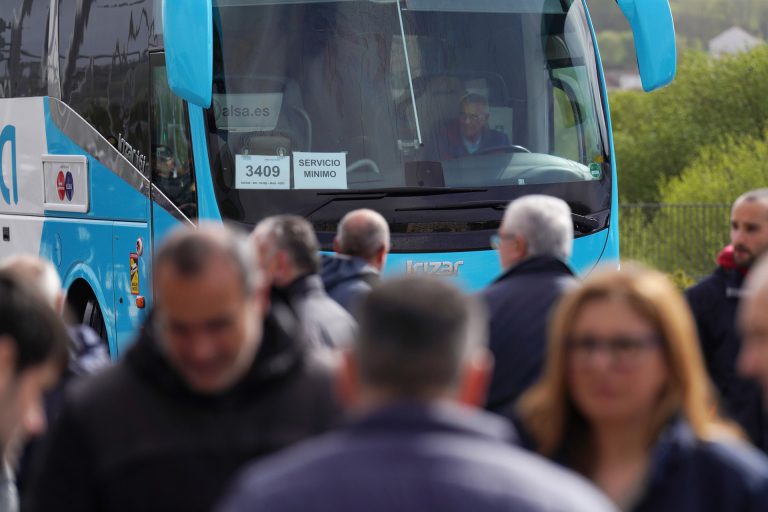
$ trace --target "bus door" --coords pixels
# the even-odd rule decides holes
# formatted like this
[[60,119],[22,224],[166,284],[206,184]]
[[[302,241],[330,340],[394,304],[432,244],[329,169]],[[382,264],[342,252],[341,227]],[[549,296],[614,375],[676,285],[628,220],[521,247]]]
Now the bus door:
[[164,55],[160,52],[151,54],[150,63],[150,81],[151,93],[150,112],[151,140],[150,159],[152,186],[152,205],[153,243],[159,243],[169,231],[180,224],[193,225],[198,215],[197,188],[196,183],[187,107],[185,102],[172,93],[168,85]]

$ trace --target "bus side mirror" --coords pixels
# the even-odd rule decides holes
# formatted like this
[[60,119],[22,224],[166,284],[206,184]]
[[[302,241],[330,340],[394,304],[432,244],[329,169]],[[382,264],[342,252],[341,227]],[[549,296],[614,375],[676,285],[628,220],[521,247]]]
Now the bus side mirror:
[[213,46],[212,0],[163,0],[163,33],[165,48],[165,57],[169,87],[178,96],[192,104],[205,108],[210,107],[212,96]]
[[617,0],[618,5],[629,22],[633,33],[639,70],[643,87],[646,92],[652,91],[668,84],[674,79],[676,72],[676,45],[673,18],[668,0]]

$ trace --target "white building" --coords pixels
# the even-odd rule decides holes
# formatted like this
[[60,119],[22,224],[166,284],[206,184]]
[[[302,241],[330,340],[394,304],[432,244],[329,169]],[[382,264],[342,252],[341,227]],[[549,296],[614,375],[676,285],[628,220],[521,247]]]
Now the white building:
[[729,54],[733,54],[746,51],[763,44],[763,40],[752,35],[739,27],[731,27],[713,39],[708,44],[709,54],[716,58]]

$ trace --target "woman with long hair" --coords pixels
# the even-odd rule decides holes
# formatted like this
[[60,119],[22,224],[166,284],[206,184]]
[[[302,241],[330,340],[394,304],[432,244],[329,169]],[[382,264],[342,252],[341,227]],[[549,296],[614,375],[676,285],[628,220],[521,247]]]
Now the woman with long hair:
[[663,274],[629,263],[619,271],[600,271],[563,299],[554,314],[550,328],[549,348],[544,373],[538,383],[519,399],[516,413],[522,430],[538,452],[576,470],[594,482],[624,511],[642,512],[685,511],[747,511],[768,510],[768,459],[742,441],[737,429],[719,418],[698,345],[694,322],[683,296]]

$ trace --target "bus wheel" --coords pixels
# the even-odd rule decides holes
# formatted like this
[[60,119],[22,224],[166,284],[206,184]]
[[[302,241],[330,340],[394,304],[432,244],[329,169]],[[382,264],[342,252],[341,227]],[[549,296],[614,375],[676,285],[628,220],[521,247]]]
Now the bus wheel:
[[105,342],[108,339],[106,327],[102,313],[97,300],[92,294],[87,300],[83,309],[82,323],[93,329]]

